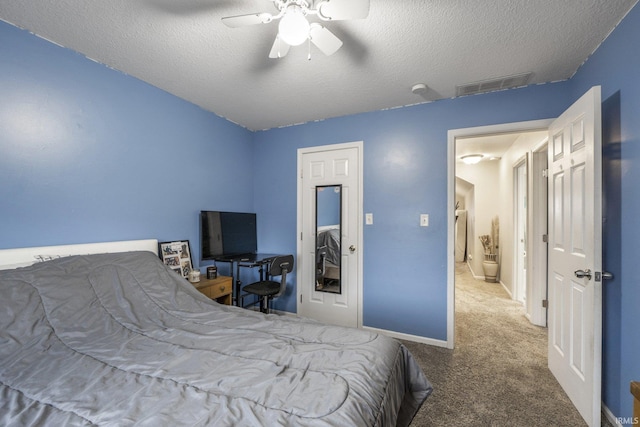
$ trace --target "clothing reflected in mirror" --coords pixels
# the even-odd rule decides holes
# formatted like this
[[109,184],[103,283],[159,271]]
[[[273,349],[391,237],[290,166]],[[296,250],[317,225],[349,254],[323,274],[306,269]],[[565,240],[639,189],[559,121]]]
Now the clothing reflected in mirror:
[[327,185],[323,186],[316,186],[316,280],[315,291],[327,292],[340,294],[342,290],[341,283],[341,239],[342,185]]

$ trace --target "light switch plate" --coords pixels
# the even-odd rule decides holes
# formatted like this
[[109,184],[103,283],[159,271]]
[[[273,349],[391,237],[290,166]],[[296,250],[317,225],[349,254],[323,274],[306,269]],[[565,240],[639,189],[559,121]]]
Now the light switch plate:
[[373,214],[371,213],[366,213],[365,216],[365,221],[366,225],[372,225],[373,223]]
[[425,227],[429,226],[429,215],[427,214],[421,214],[420,217],[420,226]]

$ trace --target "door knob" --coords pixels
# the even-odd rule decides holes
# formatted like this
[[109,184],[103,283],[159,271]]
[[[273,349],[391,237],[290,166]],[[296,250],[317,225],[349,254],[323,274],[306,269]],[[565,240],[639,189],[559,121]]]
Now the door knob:
[[349,248],[349,249],[351,253],[355,252],[356,248],[354,245],[351,245]]
[[578,270],[574,272],[575,276],[579,278],[585,278],[585,277],[590,280],[592,276],[590,268],[585,270]]

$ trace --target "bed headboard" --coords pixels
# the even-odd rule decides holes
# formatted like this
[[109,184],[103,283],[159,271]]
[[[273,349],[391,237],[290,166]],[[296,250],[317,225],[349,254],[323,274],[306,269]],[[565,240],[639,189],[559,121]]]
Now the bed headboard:
[[73,255],[82,255],[102,253],[112,253],[134,251],[150,251],[157,255],[158,251],[158,243],[156,239],[148,239],[146,240],[139,240],[108,242],[38,247],[11,249],[4,249],[0,250],[0,270],[28,266],[40,261],[48,259]]

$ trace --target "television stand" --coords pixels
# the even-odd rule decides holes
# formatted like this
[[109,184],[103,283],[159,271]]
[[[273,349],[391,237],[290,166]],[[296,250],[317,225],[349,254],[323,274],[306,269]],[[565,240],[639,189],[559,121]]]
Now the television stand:
[[241,292],[242,282],[240,276],[241,268],[253,268],[258,267],[260,280],[265,280],[263,279],[269,275],[268,266],[272,259],[280,254],[255,253],[257,254],[244,254],[236,256],[228,256],[217,258],[216,257],[215,262],[225,262],[230,264],[230,269],[234,286],[233,287],[233,293],[232,297],[233,305],[244,307]]

